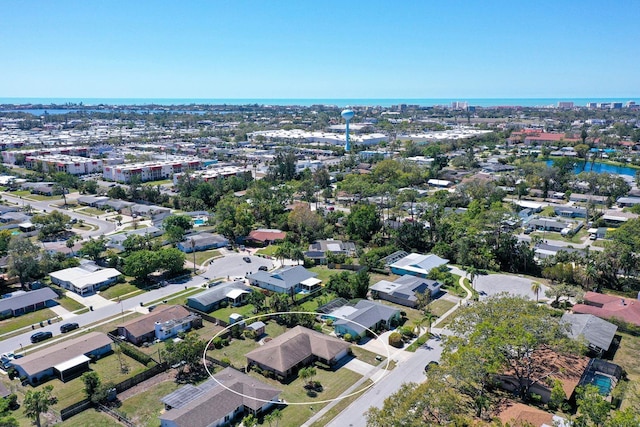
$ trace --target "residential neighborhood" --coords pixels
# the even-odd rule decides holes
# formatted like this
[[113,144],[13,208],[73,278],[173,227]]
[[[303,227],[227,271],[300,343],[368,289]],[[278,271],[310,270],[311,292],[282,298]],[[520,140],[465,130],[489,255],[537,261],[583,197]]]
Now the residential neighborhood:
[[[99,425],[101,421],[140,426],[359,426],[388,425],[393,400],[422,412],[424,425],[446,425],[458,419],[479,425],[519,422],[523,425],[574,425],[588,404],[605,401],[612,420],[634,408],[640,372],[636,359],[640,310],[638,266],[640,214],[638,108],[632,103],[620,107],[508,108],[403,105],[354,107],[346,113],[332,105],[296,106],[166,106],[171,115],[147,114],[141,105],[124,112],[115,105],[96,112],[77,106],[83,117],[65,108],[44,118],[30,113],[34,106],[10,107],[0,113],[0,141],[2,145],[0,231],[2,389],[21,406],[43,392],[48,406],[37,414],[50,425]],[[20,409],[9,411],[24,426],[33,420]],[[349,111],[356,117],[347,137]]]

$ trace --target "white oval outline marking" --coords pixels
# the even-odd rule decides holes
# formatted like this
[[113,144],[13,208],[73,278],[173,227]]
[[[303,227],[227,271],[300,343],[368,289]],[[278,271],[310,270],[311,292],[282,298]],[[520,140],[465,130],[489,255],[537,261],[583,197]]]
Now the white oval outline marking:
[[[342,400],[346,398],[360,394],[369,389],[379,382],[386,374],[390,372],[388,369],[391,359],[390,349],[388,345],[382,342],[387,353],[387,362],[384,368],[379,371],[383,374],[377,379],[373,379],[376,373],[372,374],[369,379],[372,380],[372,383],[361,389],[343,396],[339,396],[332,399],[318,400],[310,402],[275,402],[271,400],[261,399],[238,392],[226,386],[213,376],[209,370],[207,365],[206,354],[213,340],[230,328],[235,324],[231,324],[215,334],[207,343],[204,350],[202,359],[204,367],[207,372],[212,379],[227,390],[246,398],[265,403],[271,403],[289,405],[304,405],[321,404],[335,402]],[[261,319],[265,317],[269,317],[286,314],[295,314],[318,315],[323,316],[327,313],[291,311],[284,312],[275,312],[257,315],[241,320],[245,322],[255,319]],[[378,340],[380,336],[370,329],[359,323],[348,319],[341,319],[357,325],[372,333]],[[372,369],[377,369],[374,365]]]

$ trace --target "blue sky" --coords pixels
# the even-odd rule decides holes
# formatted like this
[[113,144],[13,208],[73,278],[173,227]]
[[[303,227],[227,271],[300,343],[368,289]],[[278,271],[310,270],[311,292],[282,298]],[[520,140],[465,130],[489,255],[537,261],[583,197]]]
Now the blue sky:
[[418,98],[631,97],[640,95],[640,46],[637,27],[640,16],[640,1],[543,0],[529,1],[376,1],[264,0],[150,1],[136,0],[106,1],[43,1],[4,0],[0,14],[0,97],[209,98]]

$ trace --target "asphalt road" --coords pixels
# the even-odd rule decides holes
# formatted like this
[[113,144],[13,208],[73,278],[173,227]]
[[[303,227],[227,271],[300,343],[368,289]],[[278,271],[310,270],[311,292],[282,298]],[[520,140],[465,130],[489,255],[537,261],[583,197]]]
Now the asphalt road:
[[403,383],[414,382],[421,382],[425,380],[424,369],[428,362],[433,361],[440,361],[442,350],[440,340],[432,339],[420,348],[409,358],[398,363],[398,365],[384,377],[355,401],[328,424],[329,427],[366,427],[366,419],[364,414],[371,406],[382,408],[385,399],[397,391]]
[[2,198],[12,203],[20,205],[31,205],[35,210],[50,212],[54,210],[59,211],[73,218],[84,221],[85,223],[93,225],[98,229],[81,233],[85,237],[92,237],[101,236],[115,231],[115,224],[95,217],[72,211],[56,207],[50,204],[50,201],[38,201],[22,199],[4,192]]
[[[30,345],[30,337],[34,332],[43,331],[50,331],[54,334],[54,338],[38,344],[38,346],[49,345],[62,335],[59,330],[60,325],[67,322],[76,322],[82,327],[99,322],[103,320],[137,308],[141,303],[145,304],[152,301],[159,300],[181,291],[186,288],[201,287],[212,279],[221,277],[230,276],[230,279],[244,277],[247,272],[257,272],[259,266],[264,265],[271,270],[273,261],[267,259],[242,253],[230,252],[223,258],[216,259],[208,268],[206,272],[190,278],[182,283],[169,284],[164,287],[146,292],[140,295],[98,308],[93,311],[78,315],[63,322],[57,322],[53,324],[27,331],[17,336],[0,341],[0,353],[21,350],[21,344],[25,346]],[[243,259],[246,255],[251,259],[251,263],[247,263]]]

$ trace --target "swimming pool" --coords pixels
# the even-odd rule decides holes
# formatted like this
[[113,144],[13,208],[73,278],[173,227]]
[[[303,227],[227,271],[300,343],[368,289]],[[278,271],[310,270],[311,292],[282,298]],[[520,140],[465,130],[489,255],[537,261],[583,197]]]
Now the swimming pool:
[[612,388],[612,382],[611,378],[605,375],[595,372],[588,382],[588,384],[591,384],[597,387],[601,395],[605,396],[609,395]]
[[194,219],[194,225],[199,226],[205,225],[206,223],[206,219],[201,218],[198,218]]

